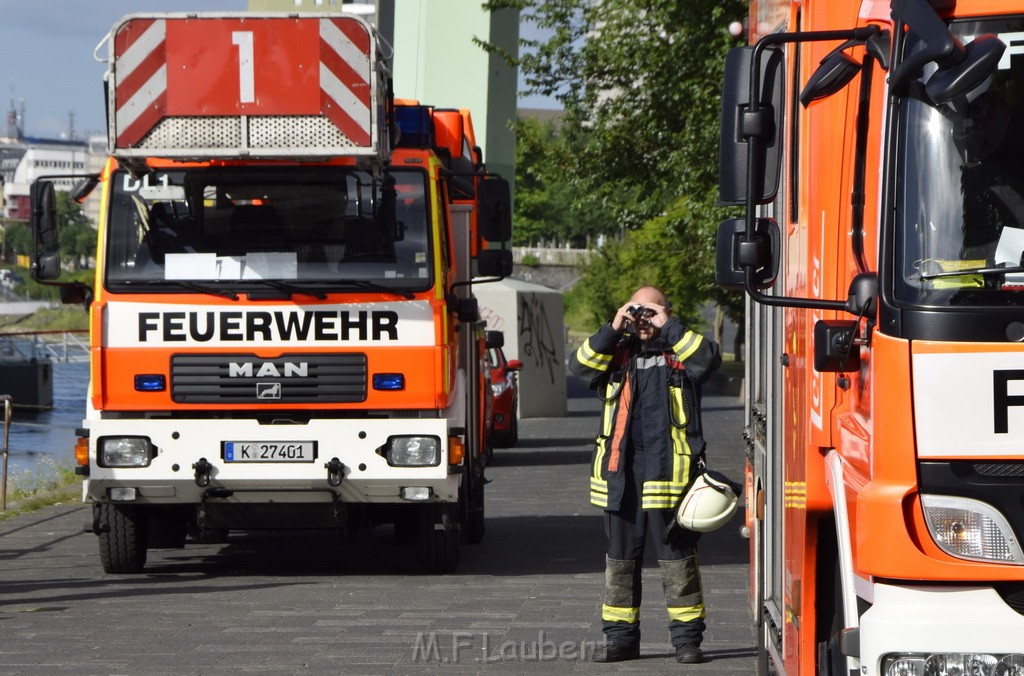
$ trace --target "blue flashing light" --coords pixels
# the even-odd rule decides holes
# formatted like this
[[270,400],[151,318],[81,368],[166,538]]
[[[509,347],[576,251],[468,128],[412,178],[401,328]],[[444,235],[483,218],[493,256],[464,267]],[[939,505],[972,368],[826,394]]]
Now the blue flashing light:
[[134,376],[134,385],[136,391],[149,392],[164,391],[166,388],[166,377],[162,374],[140,374]]
[[372,378],[372,386],[374,390],[385,390],[392,391],[403,390],[405,386],[404,374],[398,373],[382,373],[380,374],[374,374]]
[[397,147],[423,148],[434,148],[434,129],[430,106],[395,106],[395,119],[400,131]]

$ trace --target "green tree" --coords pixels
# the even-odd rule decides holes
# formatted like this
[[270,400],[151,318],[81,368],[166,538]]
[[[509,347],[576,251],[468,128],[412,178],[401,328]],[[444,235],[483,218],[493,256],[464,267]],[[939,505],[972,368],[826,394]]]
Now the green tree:
[[713,285],[714,232],[724,213],[716,207],[717,157],[722,66],[726,49],[739,43],[727,32],[728,23],[744,16],[747,3],[736,0],[497,0],[491,6],[519,6],[525,20],[535,23],[544,39],[523,42],[518,62],[530,91],[556,97],[566,109],[561,128],[565,148],[563,178],[573,199],[604,215],[604,232],[620,232],[622,240],[594,257],[575,291],[595,315],[607,320],[608,304],[620,302],[624,292],[644,282],[660,285],[676,303],[676,312],[692,318],[708,297],[724,302],[738,316],[742,303],[740,296],[727,294]]
[[57,217],[59,246],[62,256],[70,260],[75,269],[80,269],[91,256],[95,255],[97,240],[97,232],[79,204],[72,199],[67,192],[57,192]]
[[31,234],[29,227],[25,222],[19,221],[8,221],[4,228],[4,249],[8,256],[20,254],[27,255],[31,253],[31,247],[32,243]]
[[516,191],[513,243],[518,246],[538,245],[544,242],[555,242],[577,248],[585,248],[591,237],[615,227],[614,223],[585,199],[578,199],[566,178],[566,173],[572,165],[570,148],[558,130],[555,122],[543,122],[533,119],[521,119],[516,122]]

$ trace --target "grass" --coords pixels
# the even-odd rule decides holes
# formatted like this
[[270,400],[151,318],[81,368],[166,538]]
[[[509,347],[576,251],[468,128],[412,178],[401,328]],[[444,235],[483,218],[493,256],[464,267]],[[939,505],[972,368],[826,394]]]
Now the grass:
[[76,475],[73,467],[58,465],[52,461],[42,461],[35,471],[26,470],[9,475],[7,481],[7,510],[0,510],[0,521],[58,503],[80,500],[82,478]]
[[46,331],[51,330],[64,331],[80,329],[88,329],[89,314],[80,306],[61,306],[54,308],[43,308],[30,315],[12,316],[0,316],[0,334],[5,333],[28,331]]

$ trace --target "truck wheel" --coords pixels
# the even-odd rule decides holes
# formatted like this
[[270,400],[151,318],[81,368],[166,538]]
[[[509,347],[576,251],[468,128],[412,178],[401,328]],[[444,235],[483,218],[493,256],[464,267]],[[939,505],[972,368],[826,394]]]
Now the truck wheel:
[[514,407],[512,413],[510,429],[507,441],[507,446],[510,447],[515,446],[518,442],[518,420],[517,407]]
[[419,510],[417,534],[417,553],[421,569],[427,574],[441,574],[454,572],[459,562],[459,545],[460,533],[456,523],[455,513],[448,505],[442,504],[426,505]]
[[483,539],[485,532],[485,501],[484,496],[485,486],[482,475],[474,477],[473,482],[464,494],[464,505],[463,526],[466,543],[479,544]]
[[102,503],[99,507],[99,522],[101,529],[99,540],[100,556],[103,569],[107,574],[134,574],[141,573],[145,565],[147,552],[146,546],[147,542],[148,516],[137,507]]

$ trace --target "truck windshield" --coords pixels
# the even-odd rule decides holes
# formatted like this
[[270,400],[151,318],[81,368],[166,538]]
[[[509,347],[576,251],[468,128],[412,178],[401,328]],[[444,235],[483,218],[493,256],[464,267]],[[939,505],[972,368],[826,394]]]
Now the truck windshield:
[[[105,280],[110,289],[180,292],[186,282],[196,288],[246,290],[257,288],[321,291],[379,288],[406,291],[427,289],[433,283],[426,174],[420,170],[394,171],[382,178],[351,168],[229,168],[217,167],[152,172],[138,179],[122,171],[113,174],[106,242]],[[392,177],[395,196],[389,197]]]
[[[939,107],[930,103],[924,93],[911,93],[900,103],[897,172],[896,236],[897,266],[895,293],[899,302],[919,306],[1024,306],[1024,135],[1017,126],[1024,117],[1024,18],[1014,18],[953,23],[950,28],[965,44],[976,35],[994,32],[1008,46],[995,72],[983,84],[965,96]],[[911,39],[908,50],[916,48]]]

